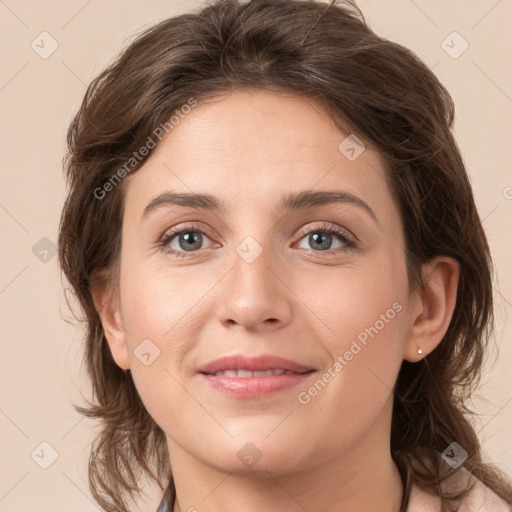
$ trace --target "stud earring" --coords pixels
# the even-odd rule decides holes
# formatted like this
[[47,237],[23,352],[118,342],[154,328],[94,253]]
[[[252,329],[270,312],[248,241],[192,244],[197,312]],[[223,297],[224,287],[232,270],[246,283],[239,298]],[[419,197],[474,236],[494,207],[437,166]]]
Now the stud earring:
[[418,348],[417,353],[420,355],[424,354],[423,353],[422,349],[420,348]]

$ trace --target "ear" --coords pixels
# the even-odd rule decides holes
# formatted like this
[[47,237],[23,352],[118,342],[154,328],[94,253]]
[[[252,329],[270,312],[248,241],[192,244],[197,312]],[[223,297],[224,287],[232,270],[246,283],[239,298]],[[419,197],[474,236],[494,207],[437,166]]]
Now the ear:
[[105,335],[113,358],[117,365],[125,371],[130,368],[125,331],[123,326],[119,303],[116,293],[112,291],[109,280],[99,273],[96,273],[91,280],[91,291],[95,307],[100,317]]
[[[439,256],[424,264],[422,270],[424,282],[424,289],[416,292],[411,304],[412,310],[411,321],[403,355],[404,359],[410,362],[417,362],[434,350],[442,340],[448,328],[455,308],[460,267],[457,261],[450,257],[444,256]],[[422,353],[418,355],[418,349],[421,349]]]

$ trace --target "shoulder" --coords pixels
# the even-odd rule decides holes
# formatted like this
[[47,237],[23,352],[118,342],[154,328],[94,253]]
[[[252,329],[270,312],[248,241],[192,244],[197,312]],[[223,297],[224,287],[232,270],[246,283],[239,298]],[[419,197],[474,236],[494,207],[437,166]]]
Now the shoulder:
[[488,487],[478,480],[476,480],[473,487],[463,501],[460,508],[460,512],[465,512],[482,511],[489,512],[512,512],[512,507],[505,502]]
[[[468,482],[471,486],[470,490],[464,496],[460,502],[456,512],[512,512],[512,507],[503,500],[487,486],[467,472],[463,477],[464,482]],[[413,484],[410,495],[409,504],[406,512],[440,512],[441,508],[441,501],[438,495],[435,495]]]

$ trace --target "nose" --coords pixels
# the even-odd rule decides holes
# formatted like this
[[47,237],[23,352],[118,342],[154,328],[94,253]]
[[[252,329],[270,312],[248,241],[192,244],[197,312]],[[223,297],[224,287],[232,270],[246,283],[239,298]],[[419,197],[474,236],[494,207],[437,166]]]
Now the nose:
[[265,250],[252,261],[235,252],[233,260],[233,266],[227,276],[219,283],[221,289],[216,306],[217,319],[226,327],[230,328],[237,327],[244,330],[254,332],[262,332],[278,329],[289,323],[292,313],[292,307],[291,300],[293,295],[286,283],[286,280],[275,267],[275,258],[270,250]]

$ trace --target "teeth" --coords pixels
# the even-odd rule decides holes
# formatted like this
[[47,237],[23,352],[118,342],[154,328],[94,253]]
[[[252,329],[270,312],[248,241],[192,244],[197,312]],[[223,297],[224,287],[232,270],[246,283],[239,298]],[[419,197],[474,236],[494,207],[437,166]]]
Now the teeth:
[[237,375],[237,371],[235,370],[227,370],[224,372],[217,372],[216,376],[218,373],[223,374],[226,376],[231,377],[236,377]]
[[237,370],[232,370],[218,371],[213,375],[217,376],[236,377],[241,378],[256,377],[260,377],[276,375],[289,374],[293,374],[293,372],[287,370],[281,369],[271,369],[263,371],[252,371],[244,369],[239,369]]
[[274,370],[270,369],[269,370],[263,371],[257,371],[249,372],[247,373],[251,373],[253,377],[258,377],[269,376],[274,375]]

